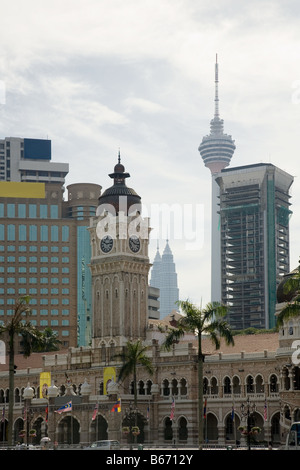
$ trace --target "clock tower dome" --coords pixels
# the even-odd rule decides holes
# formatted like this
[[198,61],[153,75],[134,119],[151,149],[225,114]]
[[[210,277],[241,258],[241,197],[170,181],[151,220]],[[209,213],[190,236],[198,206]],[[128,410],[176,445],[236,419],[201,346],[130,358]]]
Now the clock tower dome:
[[141,214],[141,197],[131,188],[127,187],[125,181],[129,176],[121,162],[119,153],[118,162],[114,168],[114,172],[108,176],[114,179],[114,184],[99,197],[99,204],[96,217],[90,218],[91,252],[91,263],[93,306],[93,346],[123,346],[129,340],[145,339],[148,313],[148,276],[150,265],[148,254],[148,249],[150,228],[148,218],[143,218]]

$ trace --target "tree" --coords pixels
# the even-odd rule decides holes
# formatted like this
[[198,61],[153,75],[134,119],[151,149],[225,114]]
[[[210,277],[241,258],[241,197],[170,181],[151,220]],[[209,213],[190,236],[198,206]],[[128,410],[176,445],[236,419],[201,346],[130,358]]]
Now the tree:
[[283,293],[287,300],[285,307],[279,312],[277,319],[277,326],[283,326],[284,322],[300,315],[300,265],[295,269],[290,277],[285,281],[284,280]]
[[39,332],[38,335],[33,342],[33,351],[36,352],[46,352],[57,351],[59,348],[59,344],[61,344],[61,342],[58,338],[56,333],[49,327],[47,327],[43,332]]
[[176,343],[187,333],[192,333],[196,335],[198,339],[198,429],[199,449],[202,449],[203,443],[203,365],[205,358],[202,349],[202,335],[207,334],[214,344],[217,350],[220,348],[220,339],[224,337],[226,344],[234,345],[234,339],[230,328],[224,317],[227,313],[227,307],[215,302],[210,303],[203,309],[195,306],[189,300],[185,301],[179,301],[178,304],[181,308],[184,314],[178,321],[176,327],[169,329],[163,346],[169,351],[175,342]]
[[0,326],[0,336],[5,335],[8,337],[9,374],[9,399],[8,422],[8,445],[12,445],[13,414],[14,398],[14,378],[15,366],[14,362],[15,350],[15,339],[17,335],[22,337],[23,354],[26,358],[30,355],[33,349],[33,344],[37,344],[40,336],[39,332],[28,320],[28,316],[30,313],[29,300],[30,300],[29,296],[24,296],[19,299],[15,305],[14,309],[14,313],[9,322]]
[[143,366],[151,376],[153,373],[153,369],[152,362],[146,354],[147,346],[144,346],[140,340],[138,340],[135,342],[128,341],[126,345],[125,350],[123,353],[116,355],[121,359],[123,363],[119,373],[118,381],[120,381],[132,374],[133,375],[134,391],[134,404],[136,410],[137,408],[137,367],[139,364]]

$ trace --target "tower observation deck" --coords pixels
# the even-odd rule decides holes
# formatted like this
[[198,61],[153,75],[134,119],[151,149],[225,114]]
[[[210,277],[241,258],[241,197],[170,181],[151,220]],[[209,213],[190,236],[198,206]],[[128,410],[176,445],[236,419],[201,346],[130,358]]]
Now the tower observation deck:
[[217,57],[216,55],[215,74],[215,108],[214,117],[210,123],[210,134],[203,137],[202,141],[198,149],[206,167],[210,169],[212,174],[217,173],[229,165],[236,147],[234,141],[230,135],[224,134],[224,122],[222,118],[221,120],[219,114],[218,77],[218,66]]

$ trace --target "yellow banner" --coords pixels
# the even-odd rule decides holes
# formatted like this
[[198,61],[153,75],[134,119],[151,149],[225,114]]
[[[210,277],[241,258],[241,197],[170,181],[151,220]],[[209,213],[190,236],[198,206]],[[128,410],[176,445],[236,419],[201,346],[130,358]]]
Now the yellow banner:
[[51,384],[51,372],[43,372],[41,373],[40,374],[40,398],[46,398],[47,396],[47,392],[48,388]]
[[107,395],[107,386],[108,386],[110,382],[116,382],[116,369],[113,367],[108,367],[104,369],[103,377],[104,381],[104,395]]
[[45,183],[27,182],[14,182],[0,181],[0,197],[25,198],[45,198]]

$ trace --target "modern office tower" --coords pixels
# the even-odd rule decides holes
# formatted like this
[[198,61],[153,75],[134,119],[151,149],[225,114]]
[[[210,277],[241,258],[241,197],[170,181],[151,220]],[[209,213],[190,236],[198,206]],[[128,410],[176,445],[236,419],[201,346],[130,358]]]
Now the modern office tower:
[[60,163],[51,161],[51,140],[45,139],[34,139],[14,137],[7,137],[4,139],[0,139],[0,181],[31,182],[59,183],[64,184],[66,175],[68,174],[69,166],[65,163]]
[[271,328],[275,326],[276,289],[283,275],[289,273],[289,219],[291,214],[289,190],[293,182],[292,176],[271,164],[262,163],[222,170],[216,179],[220,189],[221,252],[222,274],[222,300],[229,307],[228,320],[233,329],[244,329],[249,327],[262,328]]
[[162,256],[160,255],[158,246],[153,264],[151,273],[150,286],[158,288],[160,291],[159,302],[160,300],[160,317],[161,319],[170,314],[174,310],[178,309],[178,305],[176,303],[179,299],[179,291],[177,281],[177,275],[173,255],[167,240]]
[[235,145],[230,135],[224,134],[223,126],[224,122],[220,117],[219,111],[218,78],[218,63],[216,57],[215,72],[215,104],[214,117],[210,123],[210,134],[204,137],[198,149],[206,167],[210,168],[212,179],[212,188],[211,211],[212,216],[211,229],[211,301],[215,301],[219,302],[221,299],[221,280],[220,247],[219,214],[218,215],[219,197],[219,188],[215,180],[216,174],[229,165],[235,149]]
[[[68,200],[64,201],[62,183],[13,182],[1,181],[0,186],[0,257],[1,261],[0,292],[0,322],[5,322],[13,313],[13,308],[18,298],[24,295],[30,295],[31,322],[42,330],[49,326],[57,333],[63,347],[78,346],[77,335],[79,329],[82,344],[82,335],[86,332],[91,303],[91,294],[89,287],[88,265],[90,253],[87,242],[89,217],[95,214],[101,187],[93,184],[71,185],[68,189]],[[76,320],[79,316],[79,326]]]

